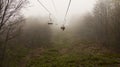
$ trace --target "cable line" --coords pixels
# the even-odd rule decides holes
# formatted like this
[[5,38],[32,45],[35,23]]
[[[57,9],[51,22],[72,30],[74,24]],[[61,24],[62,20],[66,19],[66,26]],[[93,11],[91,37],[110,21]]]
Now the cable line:
[[71,0],[69,0],[69,2],[66,13],[65,14],[64,20],[66,21],[66,19],[69,9],[71,4]]
[[57,12],[56,6],[54,0],[51,0],[55,11]]
[[40,5],[50,14],[52,13],[46,8],[48,7],[46,7],[38,0],[36,0],[40,3],[38,4],[42,4]]
[[38,0],[37,0],[42,7],[49,13],[49,20],[48,25],[52,25],[53,23],[52,22],[52,18],[51,17],[52,13],[46,8],[48,7],[46,7],[41,3],[43,2],[41,2]]
[[69,10],[71,4],[71,0],[69,0],[69,2],[66,13],[65,12],[64,22],[65,22],[61,28],[64,32],[65,28],[66,30],[65,26],[66,22],[66,18]]

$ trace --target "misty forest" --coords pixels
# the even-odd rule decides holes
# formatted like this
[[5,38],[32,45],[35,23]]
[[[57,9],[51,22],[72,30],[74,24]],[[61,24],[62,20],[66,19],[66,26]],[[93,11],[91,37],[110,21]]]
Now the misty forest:
[[[0,67],[120,67],[120,0],[94,0],[94,2],[94,6],[91,9],[87,8],[91,2],[89,1],[93,1],[93,0],[0,0]],[[50,7],[49,3],[53,4]],[[79,8],[83,8],[80,11]],[[84,2],[85,1],[85,3],[81,3]],[[85,9],[86,6],[86,11]]]

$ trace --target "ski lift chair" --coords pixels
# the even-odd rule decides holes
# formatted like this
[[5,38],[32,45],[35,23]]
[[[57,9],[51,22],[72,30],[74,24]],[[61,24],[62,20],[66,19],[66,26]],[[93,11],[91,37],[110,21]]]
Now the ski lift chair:
[[65,30],[65,26],[63,26],[60,28],[64,31]]
[[52,25],[54,23],[48,23],[48,25]]

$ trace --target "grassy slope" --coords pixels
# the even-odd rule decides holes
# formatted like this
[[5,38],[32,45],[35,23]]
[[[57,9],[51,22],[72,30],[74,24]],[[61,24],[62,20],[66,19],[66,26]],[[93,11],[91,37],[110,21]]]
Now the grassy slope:
[[53,46],[55,47],[51,48],[44,49],[44,51],[38,55],[31,58],[27,64],[27,67],[111,67],[109,66],[114,67],[112,66],[117,67],[119,67],[120,62],[119,57],[120,59],[120,54],[113,54],[108,51],[110,50],[106,50],[103,48],[101,48],[92,43],[93,44],[86,42],[81,42],[79,43],[74,45],[70,45],[69,43],[69,45],[64,43],[64,45],[62,42],[61,47],[59,43]]
[[52,43],[52,47],[42,48],[44,47],[38,47],[34,49],[29,49],[24,47],[26,46],[18,45],[11,45],[14,46],[10,48],[13,48],[9,50],[8,48],[7,52],[8,50],[8,61],[6,65],[8,65],[5,67],[119,67],[120,65],[120,54],[115,53],[105,48],[104,48],[98,44],[91,42],[78,40],[76,41],[70,38],[69,39],[67,35],[66,37],[61,38],[61,36],[58,40],[58,37],[54,38]]

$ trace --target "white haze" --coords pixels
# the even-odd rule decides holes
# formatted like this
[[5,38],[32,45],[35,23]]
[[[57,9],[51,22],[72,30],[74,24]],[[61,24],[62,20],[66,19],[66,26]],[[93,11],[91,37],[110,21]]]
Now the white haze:
[[[96,2],[96,0],[72,0],[68,15],[67,16],[68,19],[73,16],[75,15],[78,16],[85,14],[87,12],[92,12],[92,10],[94,6],[94,5]],[[54,0],[53,1],[54,1],[55,5],[57,11],[55,11],[54,6],[53,8],[52,0],[44,0],[40,0],[49,10],[52,14],[53,15],[53,19],[59,21],[58,23],[61,23],[59,22],[63,21],[64,17],[68,4],[69,0]],[[26,18],[31,17],[38,18],[42,17],[45,18],[45,16],[48,20],[48,12],[39,4],[37,0],[29,0],[30,2],[30,4],[28,8],[23,10],[23,12]]]

